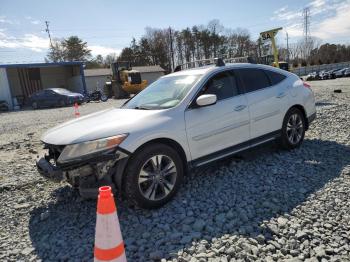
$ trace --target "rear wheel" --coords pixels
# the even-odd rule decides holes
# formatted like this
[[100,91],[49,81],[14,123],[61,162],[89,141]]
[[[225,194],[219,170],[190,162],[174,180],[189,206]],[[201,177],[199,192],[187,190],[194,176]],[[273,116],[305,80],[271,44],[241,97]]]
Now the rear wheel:
[[125,184],[125,194],[129,202],[134,205],[144,208],[156,208],[160,207],[169,201],[175,195],[179,188],[182,181],[184,170],[183,164],[179,155],[173,148],[163,144],[154,144],[140,150],[136,155],[131,158],[126,171]]
[[291,108],[287,113],[284,119],[282,129],[281,140],[281,144],[283,148],[288,149],[293,149],[300,146],[304,138],[305,132],[305,119],[303,114],[300,110],[296,108]]

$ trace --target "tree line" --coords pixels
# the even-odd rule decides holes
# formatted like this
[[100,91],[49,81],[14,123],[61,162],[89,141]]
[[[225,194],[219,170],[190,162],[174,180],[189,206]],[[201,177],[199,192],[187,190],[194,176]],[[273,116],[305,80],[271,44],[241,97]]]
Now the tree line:
[[[147,27],[144,35],[137,40],[133,38],[129,46],[122,49],[120,55],[110,54],[105,57],[100,56],[92,57],[89,49],[87,43],[76,36],[72,36],[68,38],[54,41],[47,56],[47,61],[85,61],[87,68],[109,67],[109,64],[117,60],[122,61],[131,61],[134,66],[159,65],[169,72],[173,70],[176,65],[191,62],[198,60],[224,56],[233,57],[250,56],[257,61],[263,56],[271,54],[271,47],[270,42],[263,42],[259,39],[253,40],[247,29],[239,28],[234,29],[226,28],[216,19],[211,21],[206,25],[193,26],[180,30],[169,28],[160,29]],[[313,38],[309,38],[307,42],[302,39],[296,43],[290,44],[288,50],[284,45],[280,43],[279,52],[280,60],[289,61],[294,67],[300,65],[304,66],[308,64],[312,65],[317,64],[334,63],[346,61],[350,61],[350,45],[331,44],[327,43],[321,45],[320,40]]]
[[[240,28],[234,29],[225,28],[218,20],[212,20],[205,26],[195,26],[186,28],[182,30],[175,30],[171,28],[160,29],[150,28],[145,28],[145,34],[137,41],[134,37],[129,47],[124,48],[119,56],[120,60],[132,61],[134,65],[150,65],[158,64],[170,72],[176,65],[191,62],[197,60],[206,59],[226,55],[232,57],[248,56],[257,57],[259,56],[258,42],[252,40],[248,30]],[[260,44],[260,53],[267,46]]]

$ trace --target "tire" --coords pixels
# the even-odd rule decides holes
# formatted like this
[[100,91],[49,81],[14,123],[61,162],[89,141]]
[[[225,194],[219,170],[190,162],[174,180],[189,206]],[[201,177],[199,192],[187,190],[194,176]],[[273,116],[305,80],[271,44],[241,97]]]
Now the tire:
[[4,105],[0,105],[0,112],[5,112],[9,111],[9,109],[7,105],[3,104]]
[[[159,208],[172,199],[178,190],[183,180],[184,168],[183,162],[177,152],[172,148],[163,144],[153,144],[143,148],[139,151],[130,159],[126,169],[126,173],[123,182],[125,190],[124,193],[128,201],[131,205],[149,209],[155,208]],[[158,166],[158,174],[155,168]]]
[[281,146],[285,149],[290,150],[298,147],[302,144],[305,134],[306,123],[305,118],[303,114],[299,109],[295,108],[291,108],[287,113],[285,116],[282,127],[281,134],[281,140],[280,138]]
[[32,102],[32,105],[31,105],[33,109],[38,109],[38,105],[37,102]]

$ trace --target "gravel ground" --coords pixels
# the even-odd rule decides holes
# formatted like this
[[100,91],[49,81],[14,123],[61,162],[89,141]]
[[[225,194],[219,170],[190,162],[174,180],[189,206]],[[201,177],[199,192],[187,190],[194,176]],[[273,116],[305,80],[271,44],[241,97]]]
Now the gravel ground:
[[[128,208],[124,202],[117,198],[118,212],[129,261],[322,261],[350,261],[350,175],[350,78],[310,82],[316,95],[318,117],[307,133],[302,148],[289,152],[280,150],[273,144],[256,149],[237,157],[224,160],[191,172],[175,199],[159,210],[137,210]],[[96,206],[95,201],[84,201],[66,184],[55,184],[39,177],[33,163],[41,147],[39,137],[46,129],[73,117],[73,108],[15,112],[0,114],[0,261],[38,261],[87,261],[92,259]],[[106,103],[93,103],[81,106],[80,111],[83,115],[114,105],[120,105],[123,101],[110,101]],[[343,93],[333,93],[334,89],[341,88]]]

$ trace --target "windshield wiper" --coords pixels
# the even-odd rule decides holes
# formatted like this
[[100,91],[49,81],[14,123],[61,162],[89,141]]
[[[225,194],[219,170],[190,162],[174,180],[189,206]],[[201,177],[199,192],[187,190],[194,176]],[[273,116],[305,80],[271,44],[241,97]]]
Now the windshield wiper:
[[152,109],[151,108],[144,106],[140,105],[142,106],[137,106],[133,108],[135,109],[148,110]]

